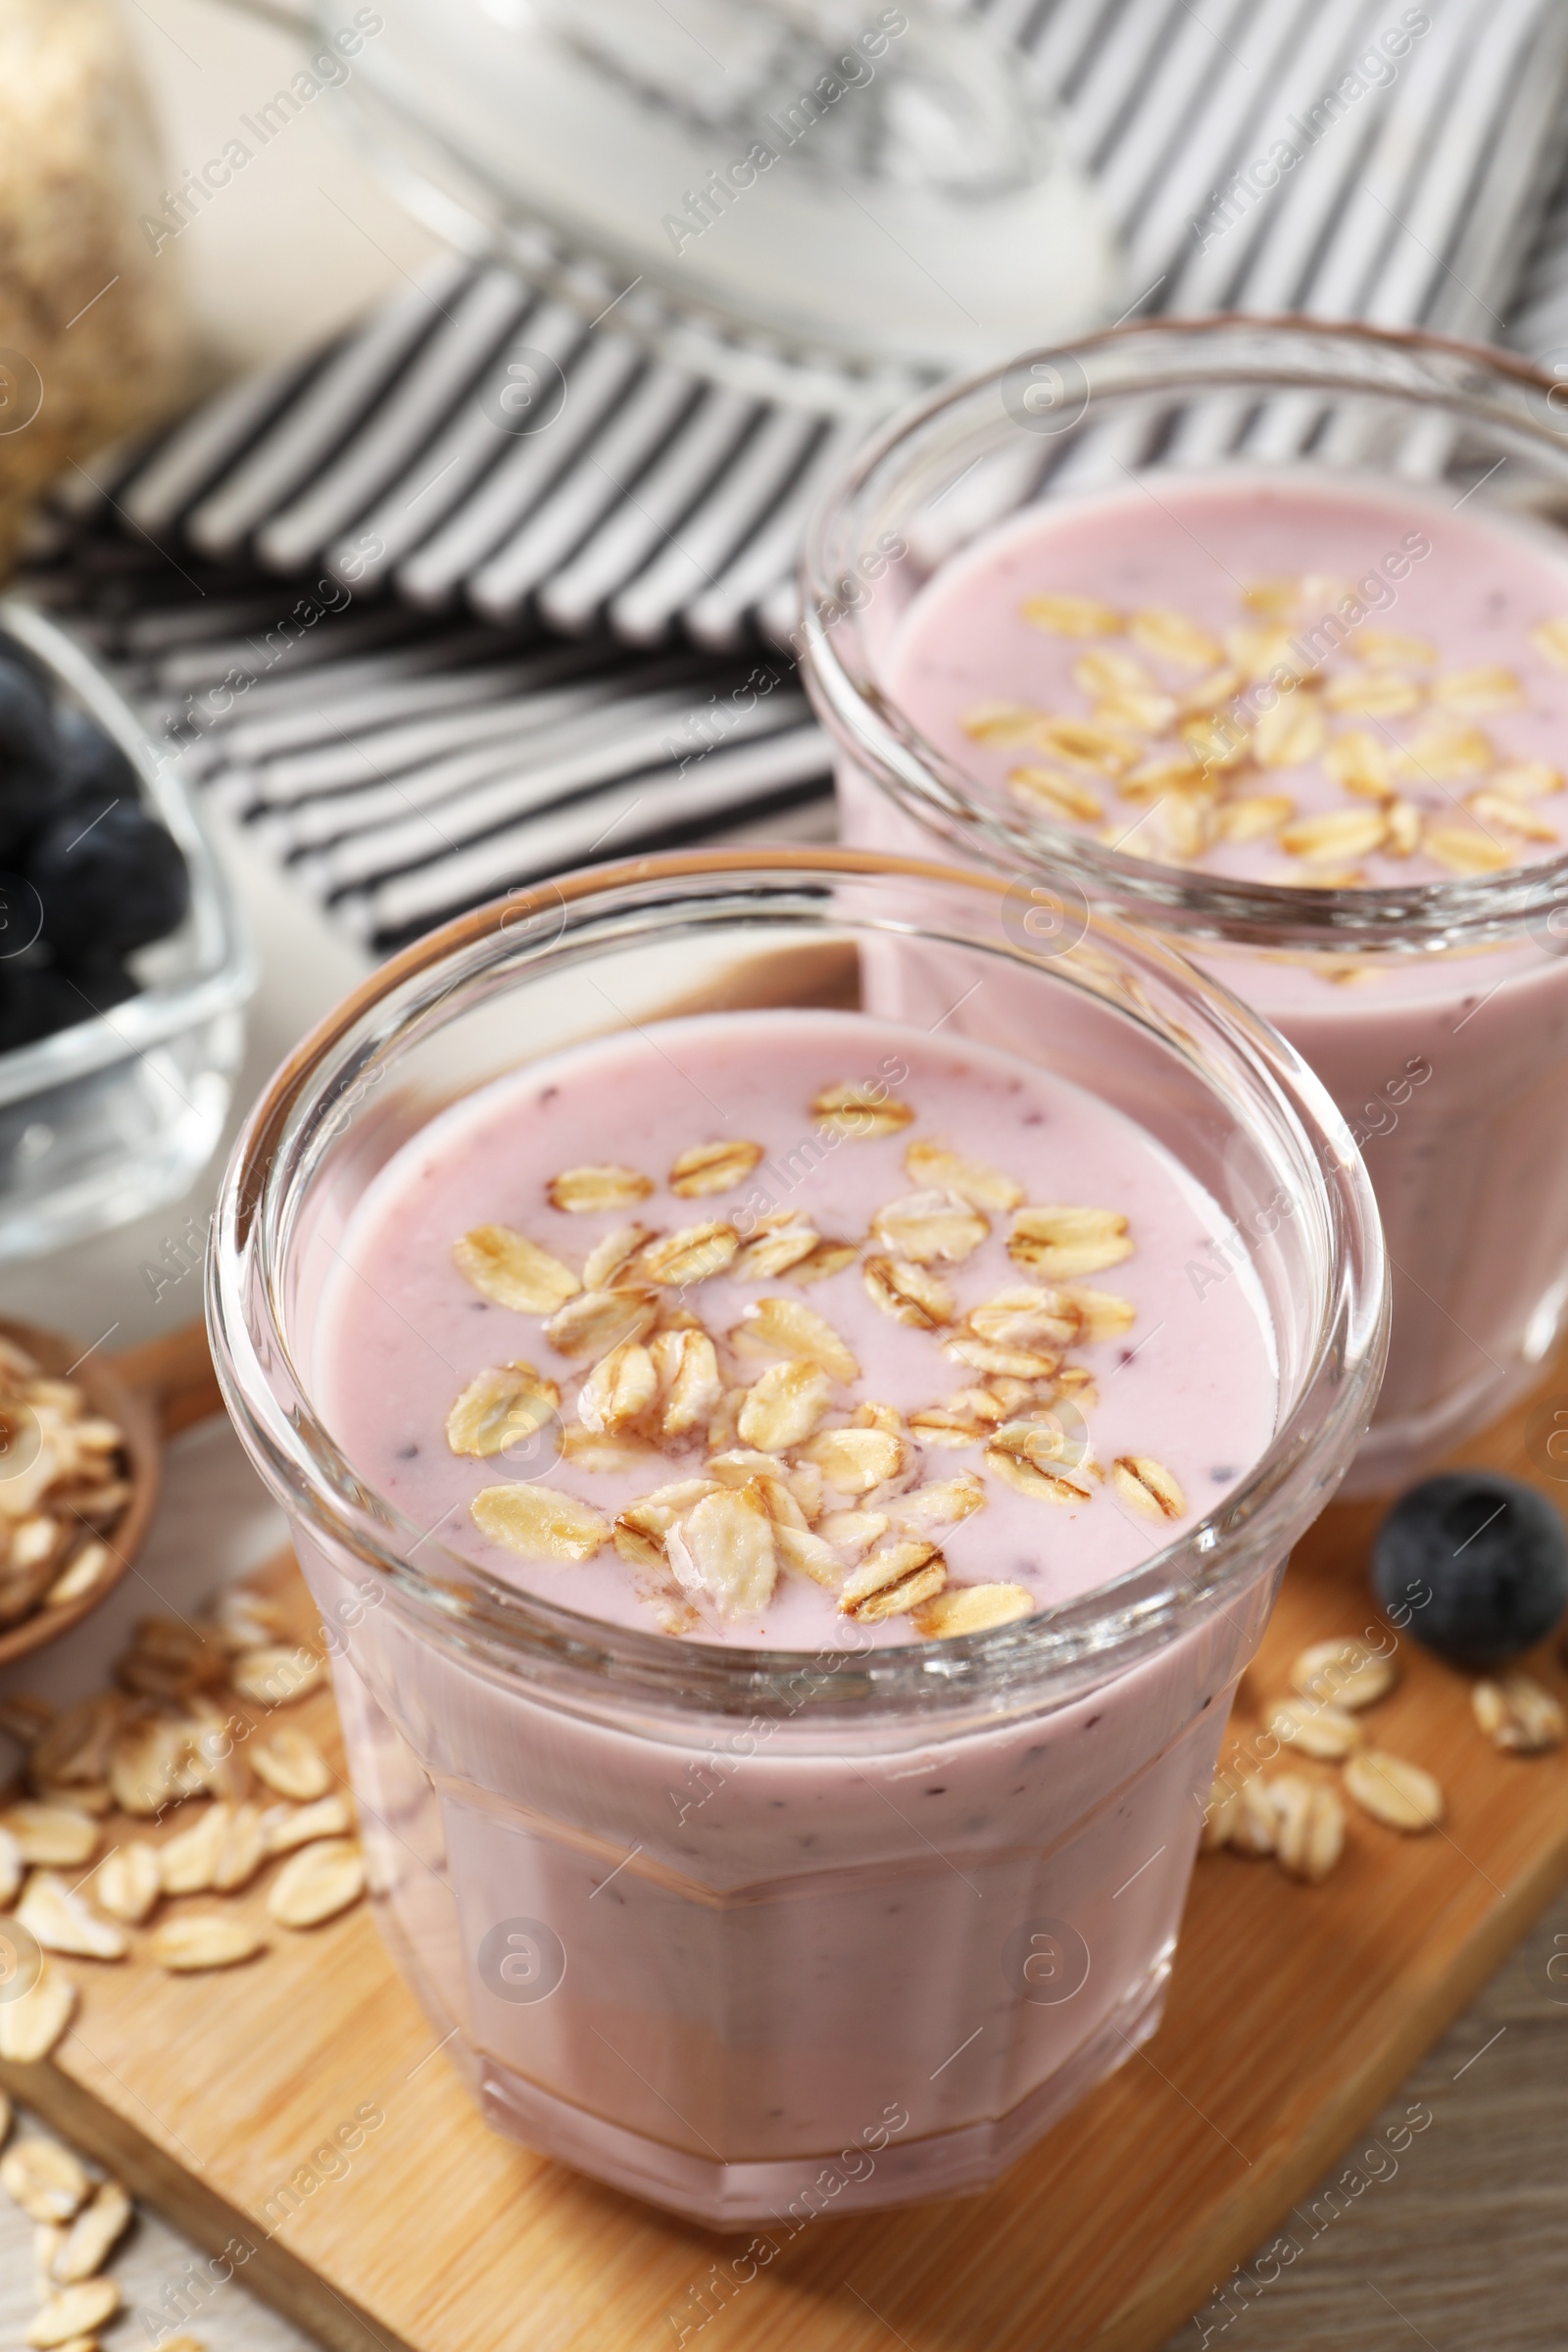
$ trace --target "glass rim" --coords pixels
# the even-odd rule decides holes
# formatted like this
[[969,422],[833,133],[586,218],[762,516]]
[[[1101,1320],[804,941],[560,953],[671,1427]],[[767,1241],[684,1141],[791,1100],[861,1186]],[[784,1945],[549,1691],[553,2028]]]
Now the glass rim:
[[[419,1536],[424,1565],[405,1556],[416,1528],[360,1479],[322,1428],[296,1366],[281,1292],[290,1243],[284,1221],[306,1149],[378,1052],[394,1059],[411,1027],[505,956],[508,968],[544,971],[572,920],[671,905],[682,920],[698,906],[755,917],[767,885],[780,911],[797,903],[826,930],[921,936],[916,921],[876,925],[824,902],[832,883],[872,877],[929,883],[998,906],[1001,954],[1086,993],[1067,965],[1078,948],[1039,956],[1001,933],[1002,877],[875,852],[783,848],[674,852],[587,868],[508,895],[427,933],[368,977],[299,1045],[262,1093],[235,1146],[220,1190],[206,1290],[209,1333],[220,1385],[239,1435],[266,1483],[312,1533],[384,1578],[433,1637],[467,1649],[479,1664],[622,1704],[634,1697],[717,1712],[788,1712],[853,1702],[858,1712],[1024,1692],[1038,1706],[1042,1679],[1063,1690],[1133,1665],[1199,1603],[1219,1604],[1269,1544],[1282,1555],[1337,1482],[1370,1417],[1387,1343],[1387,1267],[1368,1175],[1331,1101],[1296,1051],[1222,987],[1150,933],[1105,914],[1090,915],[1085,936],[1145,983],[1148,1016],[1097,990],[1116,1017],[1139,1019],[1241,1129],[1243,1110],[1197,1050],[1202,1036],[1272,1133],[1320,1170],[1327,1243],[1306,1364],[1269,1445],[1226,1497],[1193,1527],[1098,1591],[985,1633],[865,1649],[791,1650],[710,1643],[613,1625],[512,1586],[465,1555]],[[545,947],[508,944],[509,931],[561,912],[564,928]],[[1181,1020],[1163,1027],[1154,1007],[1162,991]]]
[[[1107,385],[1107,394],[1292,390],[1374,396],[1461,409],[1489,382],[1511,409],[1493,415],[1495,425],[1532,436],[1559,463],[1568,499],[1568,428],[1546,430],[1529,407],[1563,387],[1526,359],[1462,338],[1288,314],[1223,312],[1138,319],[1032,351],[962,377],[908,405],[861,444],[820,493],[807,523],[800,568],[802,664],[811,701],[838,748],[920,823],[953,848],[1052,884],[1064,877],[1089,896],[1182,931],[1252,948],[1402,955],[1515,941],[1529,924],[1568,906],[1568,852],[1494,873],[1418,883],[1331,888],[1215,876],[1110,849],[1030,810],[1012,809],[930,744],[865,675],[858,675],[845,646],[845,580],[852,558],[854,505],[965,406],[995,391],[999,414],[1006,380],[1035,366],[1068,363],[1089,380],[1085,362],[1132,354],[1141,343],[1170,356],[1167,373]],[[1387,360],[1395,355],[1453,370],[1454,383],[1399,384],[1370,368],[1364,377],[1348,376],[1304,356],[1313,345]],[[1234,337],[1239,356],[1181,371],[1175,361],[1183,338],[1219,346]],[[1270,338],[1302,357],[1292,371],[1240,358],[1243,342],[1260,351]]]

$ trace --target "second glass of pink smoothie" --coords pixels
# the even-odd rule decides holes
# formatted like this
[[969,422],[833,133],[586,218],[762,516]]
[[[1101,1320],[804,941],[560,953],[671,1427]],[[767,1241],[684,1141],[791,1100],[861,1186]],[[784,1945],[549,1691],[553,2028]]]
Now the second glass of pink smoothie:
[[852,843],[977,859],[1014,876],[1013,921],[1043,953],[1073,940],[1094,902],[1164,930],[1288,1036],[1323,1079],[1369,1165],[1385,1227],[1395,1296],[1390,1369],[1349,1491],[1391,1489],[1503,1409],[1538,1378],[1568,1318],[1568,426],[1554,386],[1497,353],[1302,321],[1220,320],[1144,324],[1027,359],[934,401],[862,452],[819,515],[807,556],[808,675],[838,745],[843,833]]

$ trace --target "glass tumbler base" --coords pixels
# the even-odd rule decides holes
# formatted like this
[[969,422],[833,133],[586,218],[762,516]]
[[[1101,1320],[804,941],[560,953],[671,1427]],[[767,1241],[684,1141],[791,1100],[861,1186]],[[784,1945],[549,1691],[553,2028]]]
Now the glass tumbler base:
[[[465,2052],[460,2063],[492,2129],[601,2180],[717,2230],[782,2222],[793,2235],[806,2220],[982,2191],[1158,2029],[1171,1966],[1168,1948],[1073,2057],[1003,2117],[901,2145],[894,2140],[876,2154],[871,2172],[855,2180],[839,2174],[839,2151],[754,2162],[712,2162],[608,2122],[542,2089],[481,2053]],[[818,2185],[825,2173],[842,2182],[836,2193]]]

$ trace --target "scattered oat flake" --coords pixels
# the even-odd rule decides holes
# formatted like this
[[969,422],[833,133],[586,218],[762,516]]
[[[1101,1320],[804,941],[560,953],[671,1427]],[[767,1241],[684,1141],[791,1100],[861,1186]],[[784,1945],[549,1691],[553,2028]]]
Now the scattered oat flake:
[[1008,1582],[964,1586],[949,1586],[910,1611],[915,1633],[926,1639],[947,1639],[986,1631],[1035,1613],[1035,1596],[1026,1587]]
[[1050,1277],[1067,1277],[1101,1271],[1127,1258],[1135,1250],[1126,1216],[1111,1210],[1072,1205],[1028,1206],[1017,1213],[1006,1248],[1013,1260]]
[[611,1524],[598,1512],[569,1494],[539,1484],[517,1483],[484,1489],[471,1500],[470,1513],[481,1532],[493,1541],[528,1559],[579,1562],[592,1558],[611,1538]]
[[1328,1703],[1298,1697],[1273,1701],[1265,1717],[1266,1728],[1282,1741],[1319,1760],[1340,1761],[1364,1742],[1362,1727],[1352,1713]]
[[900,1473],[906,1459],[904,1440],[896,1434],[874,1428],[839,1427],[819,1431],[803,1449],[808,1459],[814,1463],[830,1486],[844,1494],[866,1494]]
[[712,1278],[727,1269],[739,1250],[740,1238],[734,1226],[722,1221],[709,1221],[678,1230],[647,1246],[639,1258],[639,1271],[651,1282],[662,1287],[683,1287]]
[[931,1527],[955,1524],[985,1507],[986,1495],[982,1481],[971,1471],[950,1480],[930,1483],[901,1495],[893,1507],[900,1526]]
[[612,1288],[645,1244],[654,1238],[652,1229],[635,1222],[615,1229],[601,1239],[589,1253],[584,1263],[582,1281],[584,1293],[592,1293]]
[[814,1532],[774,1523],[774,1541],[778,1558],[783,1566],[835,1592],[840,1589],[844,1576],[844,1564],[839,1552],[829,1541]]
[[121,2292],[114,2279],[93,2278],[61,2288],[34,2316],[25,2331],[24,2342],[36,2352],[65,2352],[74,2339],[92,2338],[121,2309]]
[[1104,818],[1104,804],[1093,788],[1076,777],[1033,764],[1025,764],[1009,771],[1006,780],[1009,787],[1021,798],[1039,803],[1053,814],[1083,822],[1099,822]]
[[819,1366],[794,1359],[768,1366],[750,1389],[737,1416],[737,1433],[744,1443],[767,1452],[781,1452],[804,1442],[817,1428],[833,1394],[830,1379]]
[[579,1392],[578,1410],[584,1427],[597,1432],[613,1432],[637,1420],[653,1402],[660,1385],[652,1353],[642,1343],[628,1340],[619,1344],[592,1367]]
[[1010,1176],[985,1162],[972,1159],[940,1143],[914,1139],[906,1146],[904,1158],[906,1172],[918,1189],[946,1192],[979,1210],[1008,1211],[1025,1200],[1025,1188]]
[[1136,695],[1157,691],[1158,682],[1143,662],[1124,650],[1101,647],[1082,656],[1073,664],[1072,677],[1083,692],[1093,698],[1131,694]]
[[859,1250],[857,1244],[835,1240],[823,1240],[806,1256],[789,1268],[789,1278],[799,1284],[812,1283],[839,1273],[855,1262]]
[[336,1792],[304,1806],[282,1805],[269,1808],[262,1818],[270,1853],[275,1856],[317,1839],[346,1836],[353,1828],[353,1815],[347,1796]]
[[1453,672],[1433,681],[1431,691],[1434,702],[1468,715],[1481,715],[1494,711],[1517,709],[1524,700],[1520,679],[1511,671],[1498,665],[1480,665]]
[[821,1238],[813,1228],[803,1221],[792,1221],[759,1232],[743,1245],[730,1269],[732,1280],[765,1280],[780,1277],[813,1254],[821,1245]]
[[266,1948],[266,1938],[253,1924],[231,1913],[186,1913],[164,1920],[149,1935],[146,1949],[155,1963],[172,1973],[195,1973],[241,1964]]
[[700,1500],[715,1491],[719,1482],[710,1476],[673,1482],[634,1500],[617,1515],[613,1529],[614,1547],[630,1564],[657,1569],[664,1565],[664,1544],[669,1529]]
[[1147,1518],[1173,1520],[1185,1514],[1187,1503],[1181,1486],[1169,1469],[1152,1457],[1122,1455],[1113,1460],[1111,1471],[1112,1486],[1121,1500]]
[[739,1488],[721,1488],[699,1502],[669,1533],[665,1553],[680,1585],[692,1599],[711,1601],[720,1615],[734,1620],[759,1614],[771,1596],[778,1565],[773,1524],[756,1481]]
[[1260,765],[1285,768],[1303,765],[1320,756],[1328,735],[1319,704],[1302,690],[1282,697],[1272,708],[1260,713],[1253,731],[1253,754]]
[[1264,839],[1276,832],[1295,815],[1296,802],[1287,794],[1245,795],[1224,804],[1214,813],[1214,827],[1219,838],[1240,844]]
[[1376,1703],[1392,1691],[1397,1676],[1392,1659],[1352,1635],[1324,1641],[1309,1645],[1295,1658],[1290,1673],[1291,1688],[1300,1694],[1355,1713]]
[[1526,760],[1505,762],[1494,769],[1489,779],[1490,788],[1515,799],[1530,800],[1551,796],[1562,789],[1564,780],[1562,772],[1544,761]]
[[1451,720],[1440,720],[1418,731],[1396,757],[1400,773],[1412,772],[1432,782],[1447,782],[1484,774],[1494,764],[1494,753],[1489,738],[1478,729],[1462,727]]
[[75,2284],[92,2278],[101,2268],[132,2218],[132,2202],[120,2182],[111,2179],[104,2180],[78,2214],[51,2258],[50,2277],[61,2285]]
[[241,1696],[271,1706],[293,1703],[319,1686],[326,1677],[325,1659],[302,1644],[249,1650],[235,1660],[231,1669],[232,1686]]
[[307,1802],[326,1793],[331,1786],[331,1771],[318,1743],[304,1731],[284,1725],[254,1739],[247,1752],[256,1776],[277,1794],[296,1802]]
[[981,1339],[1002,1346],[1060,1350],[1078,1339],[1085,1327],[1085,1314],[1065,1291],[1038,1286],[1017,1286],[1002,1292],[971,1309],[966,1319],[967,1328]]
[[546,1337],[559,1352],[569,1357],[591,1355],[596,1359],[623,1341],[643,1339],[652,1329],[658,1318],[659,1307],[656,1294],[644,1288],[585,1290],[566,1302],[545,1326]]
[[1333,810],[1299,819],[1280,831],[1280,845],[1289,855],[1313,862],[1348,860],[1370,854],[1382,845],[1386,832],[1386,819],[1379,809]]
[[965,713],[961,722],[963,732],[970,740],[1005,748],[1028,741],[1043,713],[1033,707],[1003,701],[978,704]]
[[50,1866],[71,1867],[86,1863],[96,1851],[101,1837],[97,1823],[88,1815],[71,1807],[21,1800],[0,1812],[0,1827],[14,1838],[24,1863]]
[[551,1179],[545,1189],[552,1206],[570,1213],[594,1213],[628,1206],[647,1197],[655,1190],[652,1180],[639,1171],[616,1163],[583,1165],[566,1170]]
[[266,1895],[268,1914],[279,1925],[293,1929],[307,1929],[332,1918],[358,1900],[365,1890],[365,1860],[358,1843],[349,1839],[334,1839],[305,1845],[289,1856]]
[[115,1566],[117,1557],[109,1545],[96,1538],[80,1545],[64,1570],[46,1589],[42,1605],[53,1608],[63,1607],[94,1591]]
[[1392,796],[1396,789],[1394,747],[1366,729],[1352,729],[1336,736],[1321,758],[1327,774],[1359,797],[1381,800]]
[[160,1850],[160,1871],[165,1891],[172,1895],[208,1891],[213,1886],[234,1808],[226,1803],[219,1802],[209,1805],[196,1821],[165,1843]]
[[1345,1812],[1337,1790],[1325,1784],[1290,1774],[1277,1776],[1267,1788],[1276,1816],[1275,1856],[1288,1875],[1317,1885],[1329,1875],[1343,1852],[1345,1838]]
[[695,1145],[678,1154],[669,1174],[669,1189],[682,1198],[697,1198],[734,1190],[762,1160],[765,1149],[757,1142],[738,1140]]
[[1417,682],[1397,670],[1385,670],[1345,673],[1329,679],[1322,689],[1324,706],[1335,713],[1362,715],[1384,719],[1408,715],[1419,707],[1423,693]]
[[29,1880],[14,1915],[44,1950],[108,1961],[123,1959],[129,1945],[122,1926],[96,1913],[82,1895],[52,1872],[37,1870]]
[[1020,615],[1032,625],[1050,633],[1078,638],[1119,634],[1124,625],[1122,615],[1112,608],[1091,597],[1064,593],[1040,593],[1024,599],[1019,608]]
[[[1089,774],[1112,779],[1126,773],[1146,756],[1148,745],[1136,731],[1095,718],[1054,715],[1041,720],[1035,731],[1035,744],[1058,761]],[[1032,768],[1018,773],[1049,778],[1051,771]]]
[[811,1102],[810,1112],[820,1125],[852,1139],[866,1140],[896,1132],[909,1125],[916,1115],[912,1107],[881,1087],[842,1082],[822,1088]]
[[1072,1460],[1063,1432],[1047,1424],[1020,1422],[1006,1424],[990,1434],[983,1458],[987,1468],[1017,1493],[1068,1508],[1092,1500],[1086,1473]]
[[163,1889],[158,1850],[146,1840],[134,1839],[116,1847],[101,1863],[92,1881],[94,1896],[102,1910],[129,1924],[141,1924],[155,1906]]
[[480,1371],[455,1400],[445,1420],[448,1448],[456,1454],[486,1458],[529,1438],[545,1425],[560,1402],[560,1391],[555,1383],[541,1376],[532,1365],[521,1360]]
[[1223,647],[1207,629],[1178,612],[1153,609],[1134,612],[1128,625],[1131,638],[1147,653],[1196,671],[1217,666],[1223,658]]
[[925,1190],[885,1204],[876,1210],[871,1221],[872,1234],[890,1252],[914,1263],[961,1262],[986,1239],[991,1227],[983,1212],[937,1190]]
[[1369,666],[1376,669],[1423,668],[1434,666],[1439,658],[1438,649],[1429,641],[1407,633],[1363,626],[1350,641],[1349,650]]
[[800,1301],[769,1296],[747,1306],[741,1322],[729,1334],[732,1344],[747,1352],[761,1352],[782,1355],[817,1365],[834,1379],[848,1386],[859,1377],[859,1363],[828,1320]]
[[1530,642],[1557,668],[1568,671],[1568,614],[1542,623],[1530,632]]
[[1556,842],[1559,838],[1557,827],[1527,802],[1494,788],[1486,788],[1471,795],[1466,805],[1473,816],[1488,832],[1497,826],[1524,838],[1541,842]]
[[475,1228],[455,1245],[453,1254],[460,1272],[483,1297],[512,1310],[530,1315],[548,1315],[580,1290],[579,1280],[561,1259],[517,1232],[498,1224]]
[[664,1437],[680,1437],[707,1420],[723,1393],[715,1350],[710,1337],[700,1328],[665,1331],[656,1336],[649,1350],[656,1374],[660,1403],[660,1424]]
[[1346,1764],[1344,1778],[1348,1792],[1362,1809],[1389,1827],[1406,1834],[1421,1834],[1438,1826],[1446,1811],[1440,1783],[1421,1767],[1381,1750],[1366,1749],[1352,1755]]
[[1274,1854],[1279,1819],[1270,1792],[1260,1773],[1253,1773],[1243,1780],[1237,1791],[1238,1805],[1231,1827],[1229,1844],[1233,1850],[1252,1858],[1261,1858]]
[[1475,875],[1503,869],[1516,861],[1514,853],[1487,833],[1473,827],[1454,825],[1428,826],[1423,845],[1428,856],[1447,870],[1462,876]]
[[1472,1687],[1472,1707],[1480,1729],[1497,1747],[1519,1754],[1539,1754],[1562,1745],[1565,1736],[1565,1712],[1558,1698],[1533,1678],[1521,1671],[1479,1681]]
[[0,2187],[30,2218],[41,2225],[69,2225],[91,2194],[92,2181],[74,2152],[62,2144],[38,2135],[18,2140],[0,2160]]
[[68,2029],[75,2009],[77,1996],[74,1984],[46,1959],[28,1992],[0,2005],[0,2058],[16,2063],[34,2063],[46,2058]]
[[957,1311],[957,1299],[950,1286],[927,1269],[899,1258],[878,1254],[866,1258],[861,1275],[866,1293],[883,1313],[913,1328],[930,1331],[952,1322]]
[[908,1538],[870,1554],[844,1583],[839,1598],[840,1612],[863,1623],[875,1623],[907,1611],[938,1593],[946,1584],[947,1566],[939,1547],[923,1538]]

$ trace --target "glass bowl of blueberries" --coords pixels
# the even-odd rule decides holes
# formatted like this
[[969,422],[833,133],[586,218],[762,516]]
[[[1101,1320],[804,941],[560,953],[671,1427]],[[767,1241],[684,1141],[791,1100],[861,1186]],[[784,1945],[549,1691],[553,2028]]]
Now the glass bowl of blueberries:
[[233,899],[182,783],[113,686],[73,639],[25,603],[0,598],[0,1260],[36,1256],[180,1197],[219,1144],[243,1045],[243,1007],[255,984],[254,964]]

